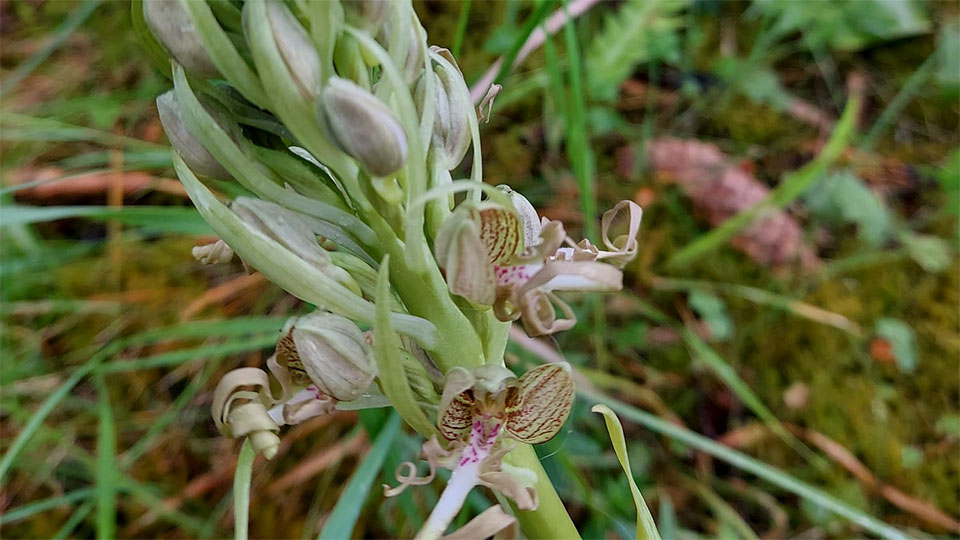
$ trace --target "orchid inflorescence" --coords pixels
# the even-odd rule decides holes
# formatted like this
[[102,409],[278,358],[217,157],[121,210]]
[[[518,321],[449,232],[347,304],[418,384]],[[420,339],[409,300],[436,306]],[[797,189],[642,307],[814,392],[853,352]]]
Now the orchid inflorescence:
[[[409,2],[372,0],[314,1],[247,0],[240,1],[146,0],[133,18],[151,52],[172,57],[173,89],[156,99],[161,121],[174,149],[174,166],[189,196],[220,239],[192,250],[202,264],[228,263],[237,255],[249,271],[257,271],[291,294],[317,307],[316,312],[289,320],[265,369],[243,368],[225,374],[212,400],[214,421],[223,435],[247,438],[254,449],[271,459],[278,452],[280,427],[343,408],[393,407],[427,442],[422,446],[431,474],[419,478],[412,462],[397,471],[399,486],[387,489],[388,496],[432,480],[438,466],[453,469],[452,477],[420,536],[441,537],[471,488],[482,485],[502,492],[521,510],[534,510],[545,493],[534,488],[544,473],[535,460],[514,466],[504,458],[520,445],[542,443],[559,433],[570,411],[574,393],[569,367],[557,363],[541,366],[517,377],[503,365],[509,324],[519,319],[529,336],[552,334],[575,325],[573,311],[556,293],[566,291],[615,291],[622,287],[622,267],[636,255],[641,209],[629,200],[602,215],[602,246],[570,240],[561,222],[542,218],[523,196],[507,187],[483,184],[477,111],[454,57],[445,49],[427,45],[426,34]],[[486,535],[514,525],[514,518],[497,505],[463,529],[462,534]],[[472,146],[469,178],[452,179]],[[490,108],[495,89],[481,105]]]

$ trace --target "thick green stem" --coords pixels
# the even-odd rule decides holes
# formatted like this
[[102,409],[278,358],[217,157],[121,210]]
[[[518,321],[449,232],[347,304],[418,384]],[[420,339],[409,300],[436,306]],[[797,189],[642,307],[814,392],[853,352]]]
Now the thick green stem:
[[536,473],[537,477],[536,489],[539,501],[538,508],[534,511],[523,511],[514,509],[524,535],[529,539],[570,539],[579,540],[580,536],[563,503],[542,466],[533,448],[522,443],[519,447],[505,457],[505,461],[515,466],[529,469]]
[[484,346],[467,317],[462,313],[450,296],[446,282],[435,264],[430,264],[420,271],[411,270],[404,257],[404,247],[381,216],[371,212],[365,216],[381,241],[383,251],[391,255],[390,280],[410,313],[431,321],[442,338],[436,346],[430,350],[438,366],[444,373],[454,366],[475,367],[484,363]]

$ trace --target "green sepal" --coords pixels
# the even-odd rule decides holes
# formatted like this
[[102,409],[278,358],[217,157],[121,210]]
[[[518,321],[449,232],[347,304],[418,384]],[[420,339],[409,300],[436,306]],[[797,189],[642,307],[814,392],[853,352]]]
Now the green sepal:
[[438,433],[436,428],[417,403],[406,374],[400,338],[393,330],[391,319],[390,306],[389,255],[386,255],[380,265],[377,284],[376,318],[374,324],[374,355],[377,362],[381,389],[407,423],[427,439]]
[[245,61],[236,48],[227,34],[220,25],[207,2],[192,0],[179,0],[193,22],[195,28],[214,64],[223,76],[250,101],[259,106],[263,107],[267,102],[264,91],[256,74]]

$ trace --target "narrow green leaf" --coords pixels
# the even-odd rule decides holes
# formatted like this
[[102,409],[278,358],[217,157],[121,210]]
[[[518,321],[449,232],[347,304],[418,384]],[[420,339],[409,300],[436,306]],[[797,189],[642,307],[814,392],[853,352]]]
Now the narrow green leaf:
[[97,371],[101,373],[118,373],[162,367],[177,366],[194,360],[203,359],[209,361],[233,354],[272,347],[276,344],[277,335],[272,334],[242,341],[230,341],[220,344],[175,351],[137,359],[115,361],[102,364]]
[[38,67],[76,31],[93,13],[103,0],[87,0],[72,11],[68,17],[53,31],[52,38],[46,46],[38,50],[26,60],[20,63],[12,73],[7,74],[0,88],[0,94],[4,94],[18,84]]
[[783,310],[795,316],[833,327],[845,331],[858,338],[863,337],[863,329],[857,324],[844,316],[804,302],[792,297],[778,294],[760,288],[737,284],[712,282],[701,280],[693,280],[669,278],[657,278],[655,286],[657,290],[686,290],[690,291],[703,290],[710,290],[736,297],[758,304]]
[[96,143],[107,146],[129,148],[154,149],[163,148],[163,145],[92,128],[80,126],[48,118],[41,118],[8,111],[4,111],[0,120],[3,128],[0,132],[0,140],[19,141],[80,142]]
[[194,209],[186,207],[142,206],[109,207],[101,206],[55,206],[37,207],[21,205],[4,206],[0,219],[0,226],[14,226],[80,217],[98,220],[115,220],[127,225],[139,227],[149,231],[165,233],[175,233],[199,236],[212,235],[212,230],[200,217]]
[[204,46],[214,64],[224,77],[251,102],[262,107],[266,105],[267,101],[258,76],[243,59],[224,30],[220,26],[208,3],[189,0],[180,0],[181,4],[189,15]]
[[76,509],[56,534],[51,537],[52,540],[60,540],[70,538],[77,526],[93,511],[94,505],[93,501],[86,501],[83,505]]
[[469,20],[469,16],[472,0],[465,0],[461,2],[460,9],[456,31],[451,50],[452,55],[456,58],[459,56]]
[[257,454],[249,440],[245,439],[242,445],[235,470],[233,491],[234,495],[235,540],[247,540],[249,527],[249,514],[250,492],[252,477],[252,466]]
[[636,539],[641,540],[660,540],[660,536],[653,518],[634,479],[629,462],[629,458],[624,433],[619,420],[614,412],[605,405],[600,404],[592,406],[591,411],[603,415],[615,452],[629,483],[631,492],[637,512],[637,518]]
[[910,537],[901,531],[874,518],[817,488],[796,479],[790,475],[771,466],[696,433],[686,428],[674,425],[651,414],[592,390],[580,388],[577,393],[592,402],[606,405],[625,419],[632,421],[695,449],[705,452],[727,463],[759,477],[787,491],[810,501],[854,523],[868,531],[883,538],[901,540],[906,540]]
[[399,337],[393,330],[390,319],[391,298],[389,276],[389,255],[382,260],[378,273],[376,300],[376,316],[374,324],[374,354],[378,368],[378,376],[381,388],[398,412],[408,424],[426,438],[436,434],[436,427],[428,419],[417,403],[406,374],[403,358],[401,354],[402,346]]
[[128,493],[142,505],[157,512],[159,516],[195,536],[199,537],[204,527],[204,523],[199,519],[182,511],[174,510],[164,503],[160,497],[154,494],[152,489],[138,482],[130,476],[126,476],[119,479],[119,488]]
[[338,501],[319,534],[318,539],[339,539],[350,538],[365,501],[400,431],[401,423],[401,417],[394,412],[382,427],[374,443],[360,465],[354,472],[340,496]]
[[108,355],[108,351],[104,349],[90,357],[86,363],[74,371],[69,378],[61,384],[59,388],[49,395],[33,414],[8,447],[6,452],[0,459],[0,486],[12,467],[14,462],[32,437],[41,427],[45,419],[82,379],[97,367]]
[[533,12],[524,23],[524,26],[517,32],[509,50],[503,56],[503,60],[494,82],[499,83],[512,71],[515,60],[519,52],[523,47],[529,37],[547,16],[550,9],[554,3],[553,0],[537,0],[535,8]]
[[4,525],[25,519],[48,510],[64,506],[70,506],[77,502],[87,500],[93,495],[94,491],[92,488],[81,488],[62,495],[36,501],[20,506],[8,509],[0,516],[0,525]]
[[116,481],[117,470],[116,463],[116,440],[113,413],[105,380],[101,373],[96,373],[93,378],[98,394],[98,427],[96,493],[97,509],[96,524],[97,538],[104,539],[110,539],[116,537],[116,514],[117,510],[116,497],[117,486]]
[[118,346],[127,347],[133,345],[140,345],[171,340],[194,338],[203,338],[215,336],[231,337],[263,332],[279,332],[286,321],[287,317],[238,317],[222,320],[198,320],[172,326],[145,331],[130,337],[120,339],[115,342]]
[[833,163],[847,147],[855,133],[857,116],[860,109],[860,100],[854,96],[848,102],[842,115],[829,139],[817,157],[797,171],[787,174],[779,186],[773,190],[765,199],[725,221],[720,225],[682,248],[667,261],[668,268],[676,268],[685,266],[728,241],[764,211],[783,208],[793,202],[821,177],[829,165]]
[[729,363],[694,333],[687,328],[683,328],[682,335],[684,340],[690,349],[693,356],[707,366],[744,404],[752,412],[785,443],[804,457],[811,463],[820,467],[825,467],[825,462],[785,428],[773,412],[762,401]]

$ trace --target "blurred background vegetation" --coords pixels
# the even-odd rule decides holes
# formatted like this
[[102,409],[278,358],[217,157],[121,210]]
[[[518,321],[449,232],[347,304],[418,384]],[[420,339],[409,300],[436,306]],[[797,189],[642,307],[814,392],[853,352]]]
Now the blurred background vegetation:
[[[486,182],[519,188],[547,216],[565,221],[576,238],[585,216],[627,197],[645,208],[639,259],[627,268],[624,293],[576,302],[581,324],[551,342],[511,344],[508,365],[523,367],[558,349],[582,374],[581,389],[620,400],[634,473],[665,537],[851,537],[862,531],[828,509],[642,424],[643,411],[772,465],[781,479],[809,482],[856,509],[916,535],[960,535],[960,350],[957,247],[960,194],[960,8],[957,3],[883,0],[718,2],[694,0],[628,0],[594,5],[500,80],[504,87],[483,130]],[[222,537],[232,535],[231,486],[237,443],[218,436],[208,415],[213,380],[239,365],[259,365],[270,353],[283,320],[308,308],[240,265],[201,267],[188,252],[211,235],[176,181],[153,99],[172,84],[152,69],[132,30],[126,1],[0,1],[1,262],[0,530],[5,537],[90,537],[113,529],[122,537]],[[340,525],[357,537],[403,537],[415,532],[437,495],[438,483],[387,501],[377,487],[419,448],[413,436],[398,435],[384,463],[366,459],[383,417],[376,411],[319,417],[286,431],[279,457],[255,466],[250,534],[275,538],[314,538],[328,520],[347,482],[353,517]],[[629,538],[634,520],[629,488],[587,396],[579,402],[564,433],[537,449],[585,538]],[[432,43],[455,49],[467,81],[475,81],[499,55],[514,56],[528,35],[561,3],[415,1]],[[750,208],[767,197],[783,210],[750,226]],[[472,508],[483,508],[489,495],[477,492]],[[108,477],[120,496],[99,489]]]

